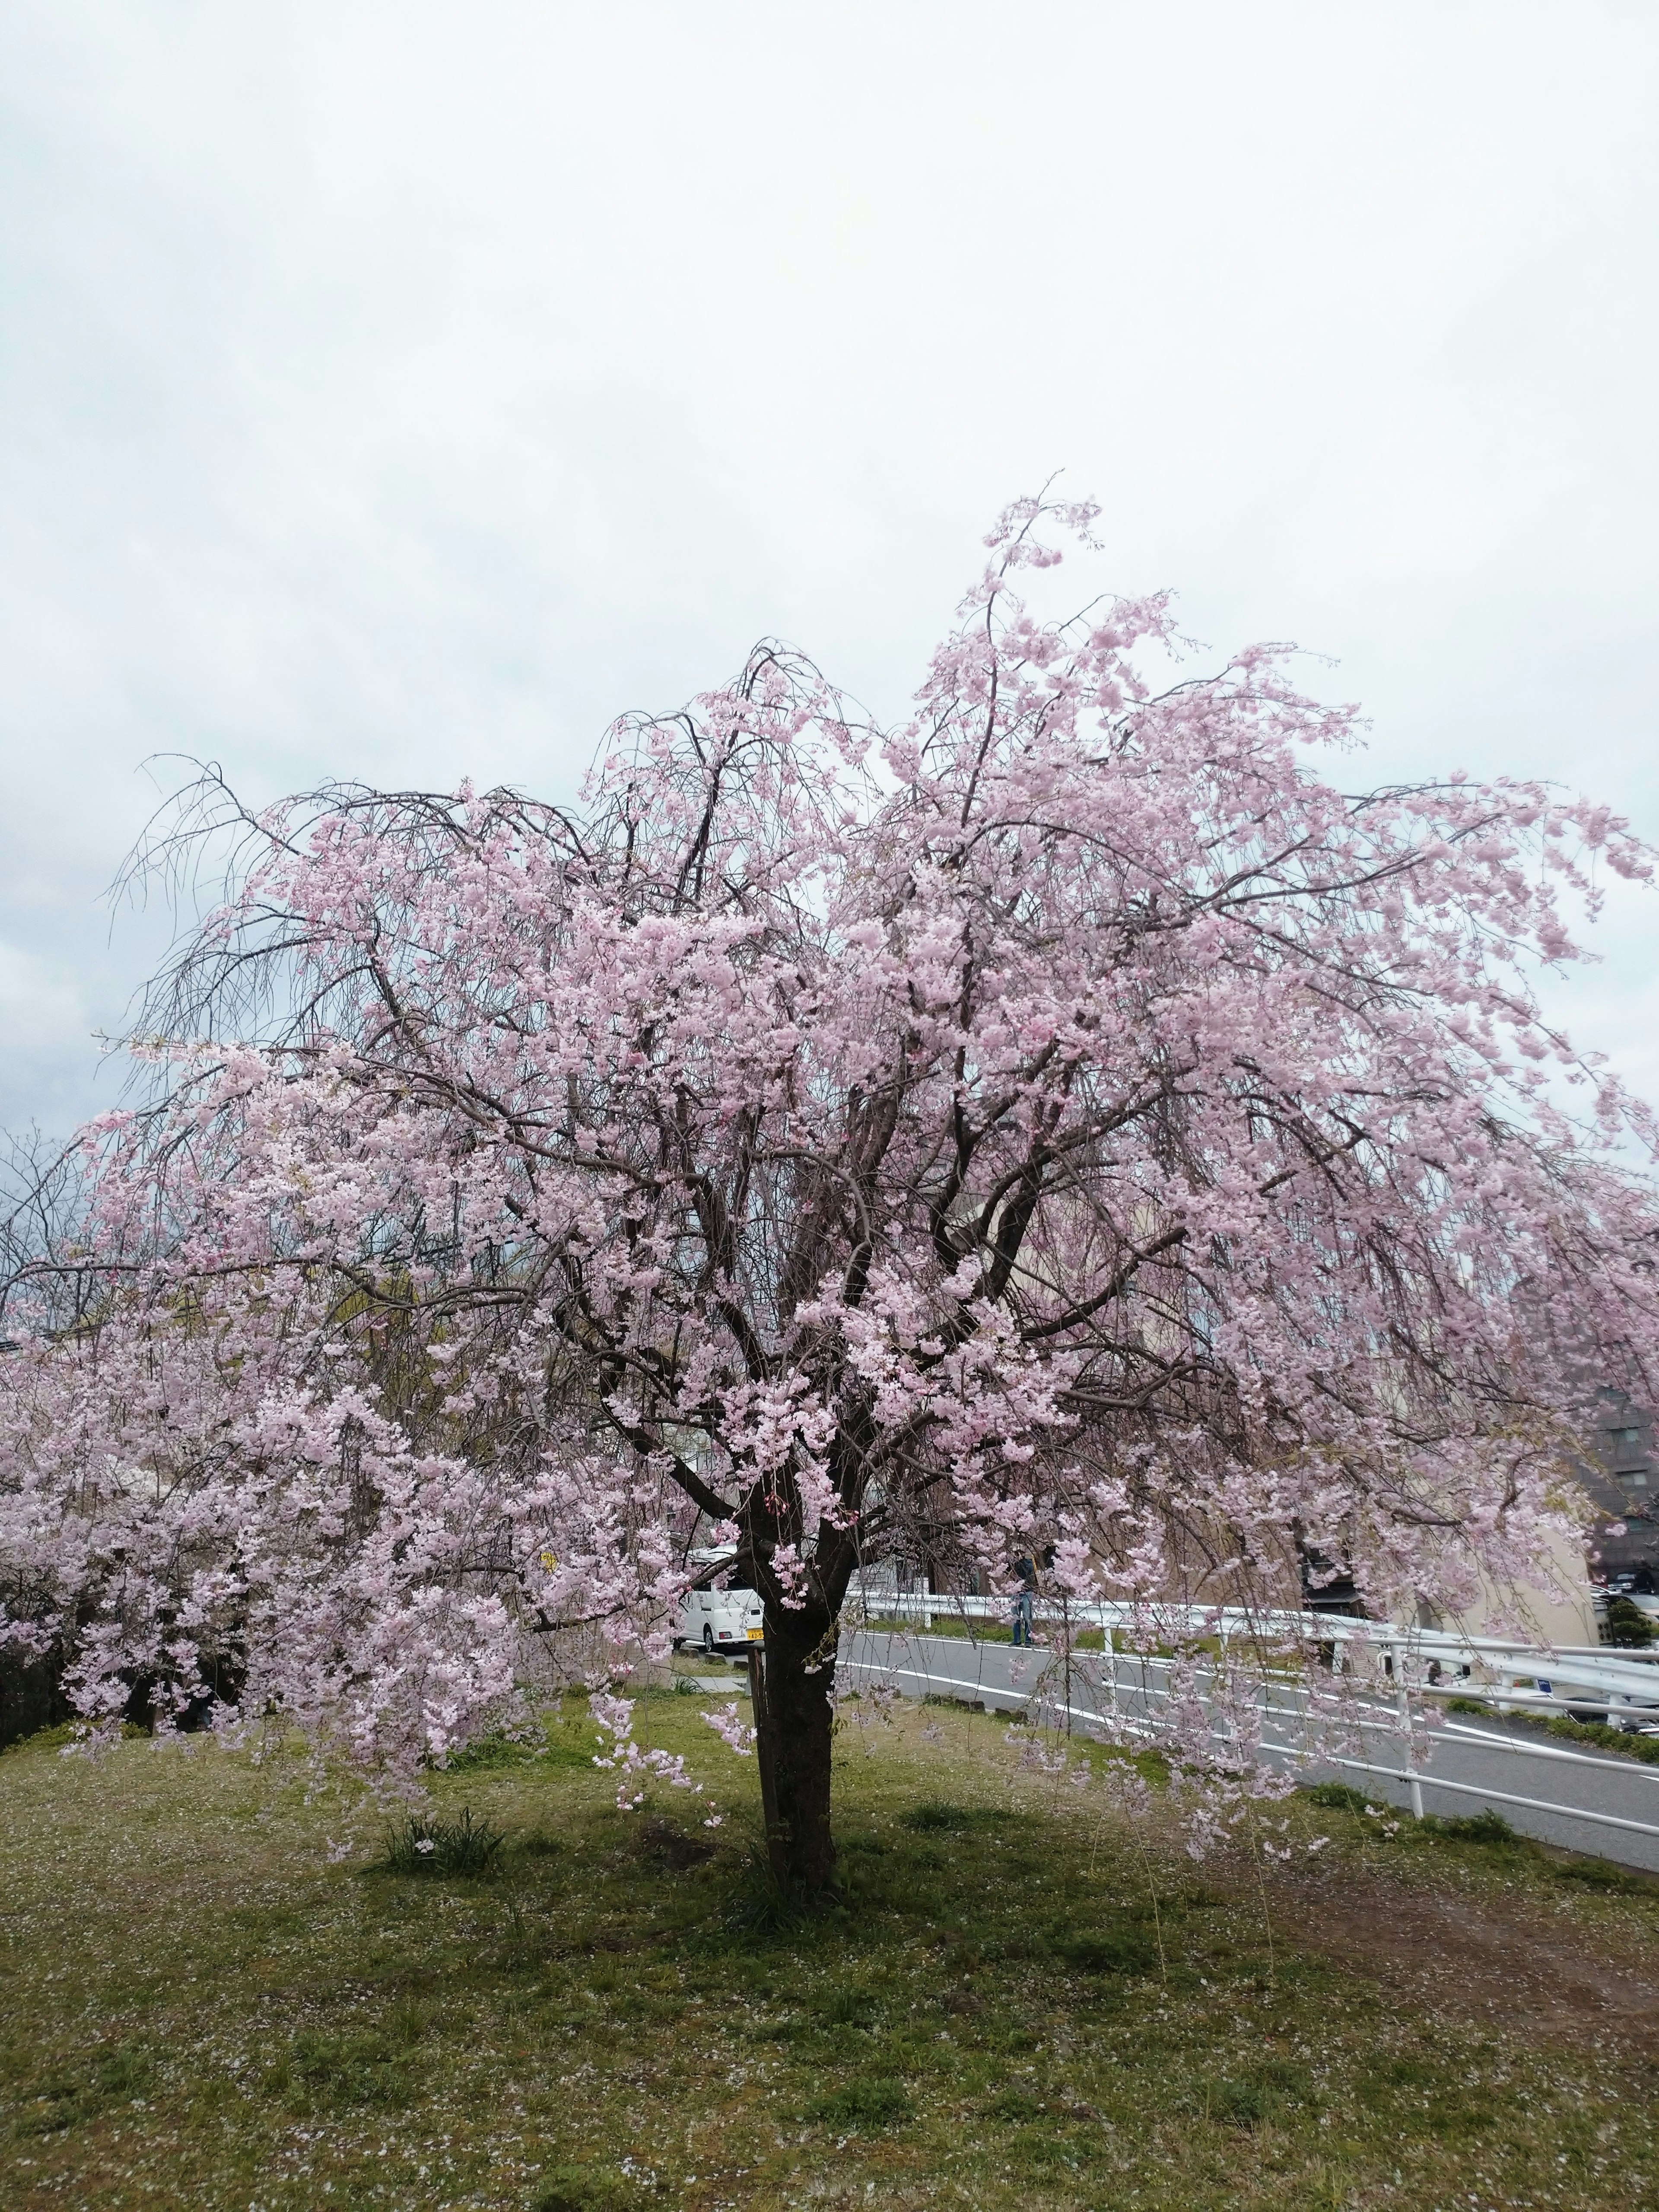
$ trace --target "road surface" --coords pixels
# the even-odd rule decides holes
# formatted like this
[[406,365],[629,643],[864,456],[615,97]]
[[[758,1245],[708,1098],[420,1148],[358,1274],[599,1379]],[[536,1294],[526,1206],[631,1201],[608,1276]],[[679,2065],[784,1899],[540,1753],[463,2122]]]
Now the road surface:
[[[1518,1723],[1450,1717],[1419,1740],[1417,1776],[1422,1811],[1448,1816],[1496,1810],[1517,1831],[1547,1843],[1659,1873],[1659,1767],[1554,1741]],[[1114,1711],[1132,1729],[1158,1713],[1168,1674],[1160,1662],[1119,1657],[1113,1686],[1099,1653],[1074,1656],[1069,1678],[1051,1651],[919,1632],[856,1630],[842,1636],[837,1678],[845,1689],[886,1680],[908,1696],[935,1695],[1004,1711],[1030,1710],[1064,1726],[1067,1705],[1073,1729],[1086,1734]],[[1413,1797],[1407,1747],[1389,1708],[1380,1701],[1367,1705],[1364,1735],[1342,1760],[1306,1765],[1305,1779],[1340,1779],[1364,1790],[1369,1797],[1409,1809]],[[1263,1739],[1286,1762],[1306,1753],[1305,1725],[1296,1693],[1275,1689]]]

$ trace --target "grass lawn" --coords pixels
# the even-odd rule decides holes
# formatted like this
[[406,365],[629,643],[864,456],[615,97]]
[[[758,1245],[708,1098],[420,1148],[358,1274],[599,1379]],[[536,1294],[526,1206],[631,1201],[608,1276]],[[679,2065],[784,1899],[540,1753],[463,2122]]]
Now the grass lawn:
[[848,1907],[804,1926],[781,1918],[751,1860],[753,1764],[733,1761],[681,1695],[641,1705],[641,1741],[684,1750],[732,1815],[712,1836],[674,1794],[619,1815],[579,1706],[550,1729],[550,1752],[435,1778],[440,1814],[494,1823],[508,1838],[487,1880],[374,1870],[374,1836],[331,1864],[342,1803],[307,1796],[304,1763],[131,1742],[95,1766],[25,1746],[0,1759],[0,2194],[8,2212],[150,2206],[294,2212],[326,2206],[595,2209],[954,2205],[1110,2209],[1571,2207],[1659,2207],[1659,2118],[1652,2102],[1659,1888],[1583,1862],[1297,1802],[1288,1864],[1187,1860],[1160,1818],[1131,1831],[1100,1793],[1021,1770],[994,1717],[915,1706],[843,1729],[837,1785]]

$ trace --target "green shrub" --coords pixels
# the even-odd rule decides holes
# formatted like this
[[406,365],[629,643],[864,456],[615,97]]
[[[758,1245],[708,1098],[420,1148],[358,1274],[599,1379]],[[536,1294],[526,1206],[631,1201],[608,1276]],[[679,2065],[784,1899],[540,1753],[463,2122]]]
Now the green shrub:
[[1608,1599],[1606,1618],[1607,1641],[1617,1647],[1644,1649],[1655,1642],[1655,1626],[1646,1613],[1628,1595],[1618,1595]]
[[31,1750],[55,1750],[65,1747],[74,1740],[77,1723],[71,1719],[44,1727],[27,1735],[20,1737],[4,1747],[7,1752]]
[[451,1773],[508,1769],[531,1764],[589,1768],[597,1740],[592,1725],[583,1718],[569,1718],[559,1711],[543,1713],[538,1726],[494,1729],[448,1756],[444,1771]]
[[1559,1715],[1544,1723],[1548,1733],[1565,1740],[1594,1746],[1644,1763],[1659,1765],[1659,1736],[1635,1735],[1603,1723],[1578,1722]]
[[568,1768],[591,1774],[594,1755],[601,1741],[594,1725],[585,1712],[568,1716],[558,1711],[544,1715],[543,1728],[544,1747],[538,1754],[538,1762],[552,1768]]
[[[77,1720],[67,1720],[40,1729],[31,1735],[14,1741],[0,1749],[0,1757],[13,1752],[59,1750],[76,1741],[77,1731],[84,1723]],[[149,1740],[150,1731],[132,1721],[122,1723],[120,1732],[123,1741]]]

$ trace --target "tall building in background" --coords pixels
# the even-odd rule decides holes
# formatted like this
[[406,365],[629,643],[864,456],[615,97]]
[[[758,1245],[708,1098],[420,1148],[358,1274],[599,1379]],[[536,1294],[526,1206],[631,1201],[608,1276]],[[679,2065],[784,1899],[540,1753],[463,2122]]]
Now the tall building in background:
[[1599,1510],[1626,1525],[1623,1536],[1596,1536],[1594,1544],[1597,1567],[1610,1578],[1629,1573],[1650,1592],[1659,1592],[1659,1469],[1656,1465],[1654,1420],[1621,1393],[1609,1389],[1601,1393],[1590,1456],[1583,1471],[1584,1486]]

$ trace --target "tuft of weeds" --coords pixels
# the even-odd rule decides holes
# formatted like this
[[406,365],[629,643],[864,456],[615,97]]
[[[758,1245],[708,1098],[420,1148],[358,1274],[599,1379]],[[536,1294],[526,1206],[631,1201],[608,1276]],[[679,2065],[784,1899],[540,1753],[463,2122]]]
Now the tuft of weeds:
[[1157,1972],[1160,1962],[1154,1943],[1137,1929],[1085,1934],[1067,1939],[1056,1946],[1058,1957],[1075,1971],[1089,1975],[1142,1977]]
[[1489,1808],[1475,1814],[1455,1816],[1425,1815],[1413,1825],[1412,1833],[1419,1838],[1474,1844],[1505,1851],[1532,1851],[1534,1848],[1528,1839],[1521,1838],[1504,1817]]
[[475,1820],[470,1808],[450,1819],[425,1814],[409,1814],[389,1828],[382,1866],[386,1871],[400,1875],[433,1875],[447,1878],[485,1878],[495,1873],[507,1837],[487,1820]]
[[1364,1818],[1378,1806],[1397,1814],[1401,1837],[1410,1841],[1472,1844],[1505,1851],[1532,1852],[1536,1847],[1519,1835],[1502,1815],[1489,1808],[1474,1814],[1446,1816],[1427,1814],[1416,1820],[1349,1785],[1332,1782],[1304,1786],[1298,1793],[1306,1802],[1326,1810],[1340,1811]]
[[1655,1893],[1652,1879],[1622,1869],[1601,1858],[1580,1858],[1551,1862],[1555,1880],[1585,1888],[1629,1897],[1652,1897]]
[[763,1838],[756,1831],[739,1850],[721,1855],[728,1877],[721,1922],[725,1935],[740,1943],[763,1948],[775,1942],[806,1940],[839,1906],[838,1898],[823,1899],[805,1894],[777,1876]]
[[1189,2111],[1217,2124],[1249,2130],[1284,2121],[1294,2110],[1314,2101],[1311,2081],[1305,2067],[1288,2062],[1269,2060],[1229,2078],[1201,2080],[1187,2100]]
[[1303,1785],[1297,1794],[1309,1803],[1322,1809],[1346,1811],[1359,1815],[1364,1815],[1368,1802],[1364,1793],[1350,1785],[1332,1782]]
[[990,2099],[984,2108],[988,2118],[1018,2124],[1030,2124],[1043,2116],[1044,2107],[1041,2100],[1028,2092],[1014,2088],[1006,2088]]
[[965,1808],[939,1798],[927,1798],[900,1815],[900,1825],[919,1833],[961,1833],[985,1824],[986,1809]]
[[366,2030],[338,2034],[305,2031],[293,2038],[287,2050],[267,2069],[261,2084],[266,2093],[295,2117],[343,2114],[362,2110],[396,2111],[406,2108],[414,2098],[416,2084],[406,2033]]
[[592,2166],[568,2164],[559,2166],[548,2177],[533,2201],[533,2212],[628,2212],[641,2201],[638,2193],[625,2180]]
[[822,2023],[833,2027],[872,2027],[877,2020],[878,2008],[874,1992],[859,1983],[844,1983],[832,1985],[818,1996],[811,2008]]
[[20,2139],[50,2136],[77,2126],[136,2097],[149,2086],[154,2071],[150,2060],[140,2051],[123,2047],[48,2071],[18,2101],[10,2132]]
[[810,2108],[810,2117],[825,2124],[851,2130],[882,2130],[902,2124],[915,2116],[915,2106],[902,2081],[886,2076],[858,2077],[816,2101]]

